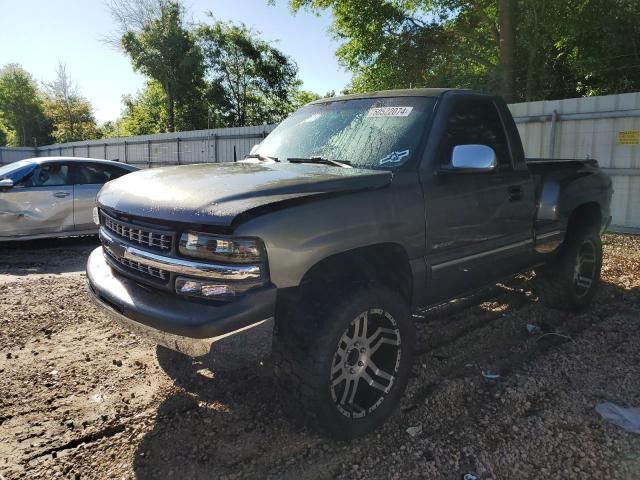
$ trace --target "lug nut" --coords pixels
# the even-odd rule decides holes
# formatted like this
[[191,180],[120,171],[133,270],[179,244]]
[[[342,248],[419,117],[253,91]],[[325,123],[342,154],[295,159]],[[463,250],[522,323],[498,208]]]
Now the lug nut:
[[355,373],[355,369],[353,368],[351,368],[350,371],[351,374],[354,374]]
[[365,347],[361,347],[360,349],[360,353],[364,353],[366,352],[366,348]]
[[363,361],[359,361],[358,364],[358,366],[362,367],[364,364],[364,362]]

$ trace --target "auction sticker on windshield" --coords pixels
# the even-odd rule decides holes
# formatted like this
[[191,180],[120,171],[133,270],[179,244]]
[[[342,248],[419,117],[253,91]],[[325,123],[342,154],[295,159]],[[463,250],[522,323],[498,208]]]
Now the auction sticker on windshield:
[[367,114],[367,117],[406,117],[410,114],[414,107],[408,106],[396,106],[394,107],[374,107],[370,109]]

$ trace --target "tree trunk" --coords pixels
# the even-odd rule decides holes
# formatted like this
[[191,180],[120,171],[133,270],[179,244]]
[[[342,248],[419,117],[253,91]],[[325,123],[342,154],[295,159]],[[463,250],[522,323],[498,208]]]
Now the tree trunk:
[[498,0],[498,17],[500,32],[500,43],[499,47],[500,61],[500,92],[507,102],[511,102],[515,100],[515,74],[514,70],[515,42],[515,18],[516,0]]
[[175,132],[175,110],[174,112],[175,101],[173,97],[173,93],[168,85],[166,88],[167,102],[167,128],[168,132]]
[[535,99],[537,89],[535,76],[535,72],[536,54],[535,49],[531,48],[529,52],[528,61],[527,73],[526,86],[525,101],[529,102]]

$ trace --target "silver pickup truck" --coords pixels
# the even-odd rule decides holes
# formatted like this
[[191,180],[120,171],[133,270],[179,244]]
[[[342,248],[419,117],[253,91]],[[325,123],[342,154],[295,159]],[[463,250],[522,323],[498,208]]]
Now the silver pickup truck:
[[499,97],[458,90],[414,89],[324,99],[305,106],[283,122],[243,162],[172,167],[136,172],[106,185],[97,197],[102,245],[91,254],[87,267],[90,296],[111,317],[173,349],[196,355],[205,354],[215,342],[230,335],[251,335],[256,329],[274,325],[275,372],[290,403],[328,433],[341,438],[352,438],[370,432],[389,415],[404,391],[412,364],[415,335],[411,309],[440,303],[526,270],[536,269],[541,300],[549,306],[566,309],[585,309],[595,293],[600,275],[602,252],[600,236],[610,221],[611,182],[594,160],[526,160],[517,130],[505,103]]

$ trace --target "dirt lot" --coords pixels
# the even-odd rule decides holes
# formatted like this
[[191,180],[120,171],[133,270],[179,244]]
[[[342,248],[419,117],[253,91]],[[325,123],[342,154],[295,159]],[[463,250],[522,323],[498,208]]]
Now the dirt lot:
[[[543,308],[536,300],[530,276],[524,276],[485,294],[438,309],[417,313],[420,351],[403,405],[381,429],[364,439],[350,443],[331,442],[288,420],[281,410],[268,367],[253,363],[233,372],[212,371],[209,362],[185,362],[108,323],[87,300],[84,291],[83,261],[97,242],[93,239],[71,239],[30,243],[19,248],[0,246],[0,478],[309,478],[402,478],[459,479],[471,472],[484,479],[559,478],[640,479],[640,437],[603,422],[593,408],[603,400],[640,407],[640,238],[608,235],[605,239],[604,283],[591,310],[574,316]],[[530,334],[526,327],[529,322],[555,334]],[[405,429],[421,425],[422,432],[412,438]],[[482,371],[500,374],[499,380],[485,380]]]

